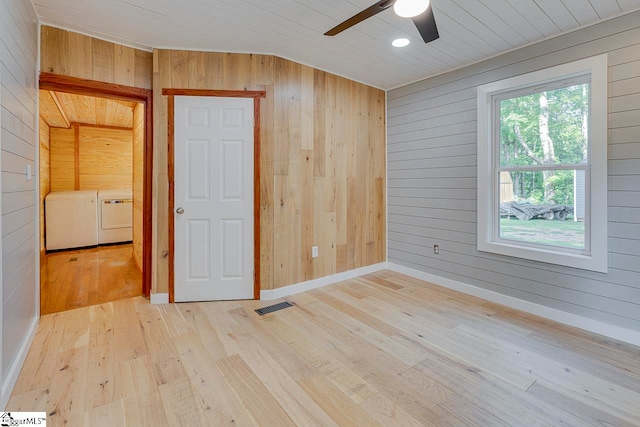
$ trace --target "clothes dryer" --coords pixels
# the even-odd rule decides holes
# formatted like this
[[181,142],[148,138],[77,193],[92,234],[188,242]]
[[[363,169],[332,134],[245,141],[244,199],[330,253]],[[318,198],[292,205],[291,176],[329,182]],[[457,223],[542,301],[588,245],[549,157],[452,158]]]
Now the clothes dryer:
[[132,190],[128,188],[116,189],[98,190],[98,240],[99,244],[126,242],[132,241],[133,200],[132,195]]

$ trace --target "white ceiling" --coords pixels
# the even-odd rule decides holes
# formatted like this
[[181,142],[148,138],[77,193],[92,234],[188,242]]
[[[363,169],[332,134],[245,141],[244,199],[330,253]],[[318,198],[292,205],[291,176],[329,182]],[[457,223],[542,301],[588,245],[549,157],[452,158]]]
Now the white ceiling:
[[[431,0],[441,38],[425,45],[411,20],[397,17],[392,10],[387,10],[334,37],[326,37],[322,33],[377,1],[370,0],[32,0],[42,23],[149,50],[153,47],[230,52],[264,53],[277,55],[384,89],[389,89],[473,63],[522,46],[609,18],[640,9],[640,0]],[[399,49],[391,47],[391,41],[399,36],[411,39],[409,47]]]

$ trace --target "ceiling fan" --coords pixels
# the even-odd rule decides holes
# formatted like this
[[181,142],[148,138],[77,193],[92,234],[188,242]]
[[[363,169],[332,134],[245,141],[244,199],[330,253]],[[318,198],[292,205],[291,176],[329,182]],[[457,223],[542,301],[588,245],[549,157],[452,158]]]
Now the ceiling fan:
[[393,7],[397,15],[404,17],[411,18],[415,24],[425,43],[428,43],[439,38],[439,35],[433,13],[430,0],[381,0],[331,29],[323,35],[334,36],[351,27],[391,7]]

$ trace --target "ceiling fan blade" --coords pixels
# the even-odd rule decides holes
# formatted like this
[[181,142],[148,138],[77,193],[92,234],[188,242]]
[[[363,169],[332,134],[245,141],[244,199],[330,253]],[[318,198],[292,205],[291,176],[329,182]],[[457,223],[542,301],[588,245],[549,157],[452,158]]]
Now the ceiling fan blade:
[[431,4],[429,4],[427,10],[420,15],[413,18],[412,19],[421,35],[425,43],[428,43],[435,40],[439,38],[439,33],[436,24]]
[[348,19],[335,27],[326,32],[324,35],[329,36],[334,36],[351,27],[389,8],[394,4],[395,0],[382,0],[373,5]]

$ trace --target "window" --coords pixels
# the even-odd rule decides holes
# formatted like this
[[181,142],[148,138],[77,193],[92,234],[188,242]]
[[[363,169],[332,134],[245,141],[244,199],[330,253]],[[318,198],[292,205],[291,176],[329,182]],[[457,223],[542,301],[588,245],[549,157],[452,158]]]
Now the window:
[[607,57],[603,55],[491,83],[478,87],[478,249],[482,251],[603,272],[607,269]]

